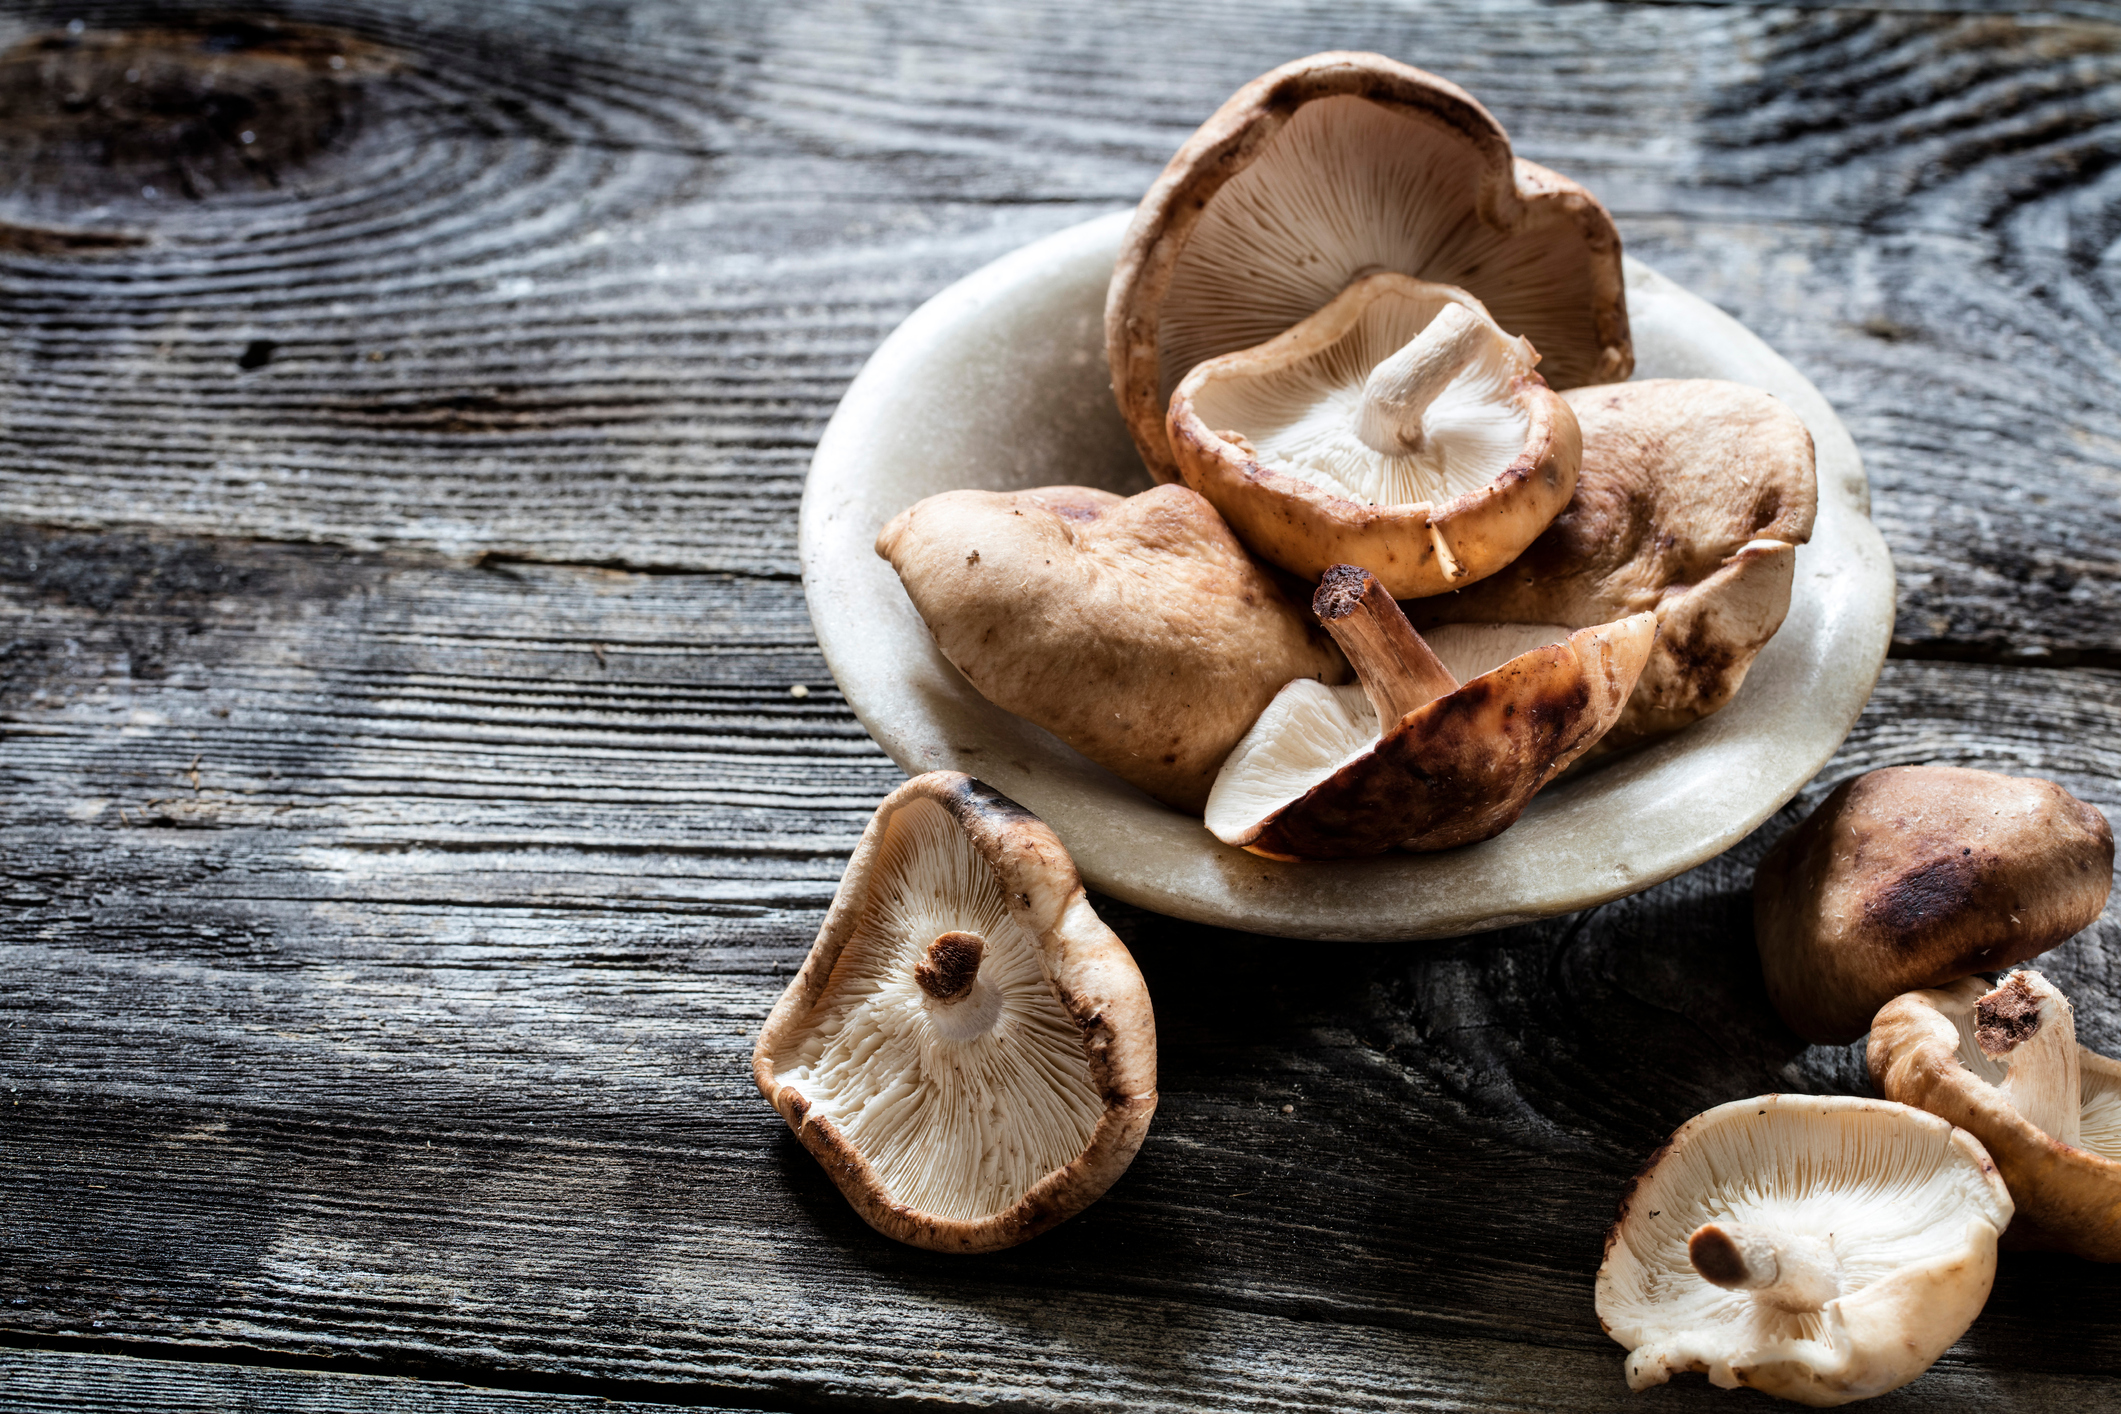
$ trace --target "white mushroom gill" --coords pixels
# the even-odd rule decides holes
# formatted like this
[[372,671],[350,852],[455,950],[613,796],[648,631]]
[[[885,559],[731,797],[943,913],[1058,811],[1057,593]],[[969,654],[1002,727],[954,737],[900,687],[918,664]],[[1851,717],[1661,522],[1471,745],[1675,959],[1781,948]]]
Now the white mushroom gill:
[[[774,1056],[775,1071],[865,1156],[892,1201],[938,1217],[969,1221],[1006,1210],[1047,1174],[1083,1154],[1104,1111],[1078,1031],[1053,990],[1034,938],[1009,913],[1000,883],[945,809],[931,800],[916,800],[889,821],[865,909],[806,1025]],[[955,932],[982,940],[970,991],[948,1002],[930,994],[915,974],[937,939]]]
[[1255,838],[1257,825],[1375,744],[1381,735],[1376,713],[1360,683],[1329,687],[1309,678],[1292,680],[1280,691],[1226,759],[1215,780],[1203,813],[1208,830],[1224,843],[1237,844]]
[[1543,348],[1568,343],[1571,319],[1592,305],[1591,266],[1579,241],[1550,228],[1506,237],[1475,219],[1482,165],[1471,147],[1428,122],[1352,96],[1320,98],[1302,106],[1250,164],[1212,197],[1173,272],[1159,327],[1160,399],[1166,401],[1184,374],[1208,358],[1263,343],[1325,305],[1360,274],[1386,269],[1444,283],[1474,286],[1502,328]]
[[1196,413],[1208,427],[1241,433],[1266,467],[1368,505],[1441,503],[1489,485],[1524,451],[1530,417],[1512,385],[1532,364],[1532,356],[1491,321],[1441,287],[1409,283],[1379,287],[1344,334],[1311,354],[1262,372],[1226,372],[1203,382],[1192,396]]
[[[1253,838],[1256,825],[1377,744],[1382,732],[1377,714],[1361,683],[1329,687],[1310,679],[1295,679],[1284,686],[1228,756],[1217,775],[1204,812],[1204,824],[1219,840],[1233,844]],[[1567,639],[1572,631],[1557,624],[1444,625],[1422,636],[1457,681],[1466,683],[1533,649]]]
[[[1635,1389],[1662,1382],[1678,1369],[1703,1369],[1719,1384],[1729,1384],[1733,1368],[1787,1359],[1824,1370],[1849,1357],[1833,1306],[1903,1269],[1930,1266],[1967,1247],[1971,1222],[1986,1220],[1999,1230],[2008,1220],[1982,1170],[1953,1145],[1949,1126],[1908,1123],[1895,1107],[1851,1103],[1822,1112],[1793,1112],[1773,1099],[1716,1110],[1637,1187],[1626,1219],[1624,1251],[1610,1256],[1601,1280],[1600,1313],[1617,1338],[1632,1348],[1627,1374]],[[1783,1236],[1809,1266],[1831,1275],[1836,1296],[1814,1310],[1793,1310],[1748,1290],[1711,1284],[1690,1255],[1689,1240],[1704,1224]],[[1825,1297],[1829,1285],[1820,1280],[1813,1294]]]

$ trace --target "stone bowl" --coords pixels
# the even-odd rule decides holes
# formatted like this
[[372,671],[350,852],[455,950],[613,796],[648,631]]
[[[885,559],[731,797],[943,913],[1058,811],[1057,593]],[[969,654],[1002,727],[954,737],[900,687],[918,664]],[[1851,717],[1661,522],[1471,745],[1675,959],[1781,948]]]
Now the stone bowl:
[[1443,852],[1312,863],[1275,863],[1220,844],[1197,819],[1155,802],[1036,727],[985,701],[942,655],[873,540],[890,516],[930,494],[961,488],[1012,490],[1069,482],[1131,493],[1151,485],[1111,397],[1101,326],[1106,287],[1129,212],[1067,228],[984,267],[926,302],[881,345],[849,389],[819,444],[802,499],[799,549],[810,613],[827,663],[861,723],[906,772],[959,769],[1008,794],[1054,827],[1092,888],[1159,913],[1256,933],[1331,940],[1415,940],[1460,935],[1592,906],[1648,887],[1726,851],[1794,796],[1833,754],[1869,698],[1888,645],[1895,604],[1889,552],[1868,518],[1868,486],[1855,444],[1820,393],[1787,362],[1727,315],[1631,258],[1625,274],[1639,377],[1719,377],[1771,390],[1806,422],[1818,448],[1819,508],[1813,541],[1799,549],[1790,615],[1729,706],[1667,739],[1543,791],[1514,826],[1491,841]]

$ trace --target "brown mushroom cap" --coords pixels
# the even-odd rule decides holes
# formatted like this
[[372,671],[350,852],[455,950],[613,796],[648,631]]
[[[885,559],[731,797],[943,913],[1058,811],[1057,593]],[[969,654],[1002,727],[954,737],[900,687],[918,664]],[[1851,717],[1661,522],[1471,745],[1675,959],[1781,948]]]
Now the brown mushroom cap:
[[1409,612],[1422,629],[1445,623],[1552,622],[1578,628],[1650,609],[1658,617],[1659,639],[1630,703],[1597,750],[1614,752],[1678,729],[1721,708],[1740,688],[1752,662],[1786,617],[1794,579],[1795,548],[1812,534],[1817,498],[1812,441],[1802,422],[1769,393],[1717,380],[1648,380],[1575,390],[1563,395],[1581,427],[1582,455],[1574,498],[1515,563],[1475,585],[1413,605]]
[[1800,825],[1775,845],[1757,868],[1754,886],[1756,940],[1770,998],[1791,1027],[1813,1042],[1839,1044],[1861,1037],[1880,1007],[1898,994],[2021,962],[2064,941],[2100,916],[2111,886],[2115,840],[2104,815],[2054,783],[1948,766],[1881,768],[1842,784]]
[[[1649,613],[1584,630],[1527,652],[1457,687],[1371,577],[1370,587],[1366,614],[1348,616],[1359,625],[1367,616],[1370,646],[1340,628],[1330,607],[1320,608],[1362,677],[1362,687],[1329,688],[1308,680],[1289,683],[1225,762],[1205,812],[1208,828],[1225,842],[1277,860],[1341,858],[1401,850],[1433,851],[1492,838],[1514,823],[1536,792],[1587,749],[1616,719],[1650,650],[1656,627]],[[1316,602],[1324,606],[1336,587],[1330,573]],[[1395,692],[1393,675],[1411,685]]]
[[1072,861],[1048,826],[1019,806],[960,772],[931,772],[908,781],[884,801],[861,838],[812,950],[762,1028],[752,1056],[755,1083],[866,1221],[889,1237],[931,1250],[974,1253],[1021,1243],[1082,1210],[1123,1173],[1145,1136],[1156,1102],[1156,1043],[1149,996],[1129,952],[1091,910]]
[[944,654],[988,700],[1033,722],[1164,803],[1198,814],[1223,759],[1283,683],[1296,676],[1343,682],[1348,670],[1324,633],[1300,614],[1204,499],[1185,487],[1165,486],[1128,498],[1088,488],[1056,487],[1013,493],[960,490],[931,497],[896,516],[878,536],[877,551],[891,562]]
[[2078,1143],[2060,1143],[2020,1114],[2000,1087],[2006,1068],[1984,1055],[1976,1038],[1976,1007],[1989,987],[1980,978],[1967,978],[1943,988],[1910,991],[1885,1004],[1872,1023],[1866,1059],[1873,1084],[1883,1096],[1936,1113],[1976,1136],[1993,1157],[2018,1209],[2008,1233],[2008,1246],[2067,1251],[2094,1261],[2121,1262],[2121,1063],[2079,1047],[2082,1110]]
[[[1188,373],[1170,400],[1168,437],[1187,483],[1214,503],[1249,549],[1287,570],[1314,580],[1336,563],[1369,568],[1396,599],[1436,594],[1494,573],[1525,549],[1571,498],[1581,449],[1574,415],[1532,368],[1538,357],[1522,339],[1511,339],[1465,291],[1384,271],[1357,281],[1317,313],[1261,346],[1202,362]],[[1378,405],[1377,386],[1397,355],[1429,352],[1424,341],[1450,345],[1429,361],[1418,407],[1392,409],[1413,427],[1413,438],[1371,432],[1364,420]],[[1431,340],[1455,311],[1454,339]]]
[[1180,475],[1164,431],[1169,397],[1181,378],[1204,359],[1262,343],[1328,303],[1359,275],[1388,269],[1469,289],[1510,333],[1532,340],[1555,387],[1624,379],[1632,369],[1618,237],[1609,215],[1587,191],[1564,177],[1513,156],[1502,126],[1466,92],[1446,80],[1376,54],[1334,51],[1285,64],[1240,89],[1181,148],[1140,204],[1119,256],[1106,305],[1106,338],[1114,388],[1124,417],[1152,474],[1167,482]]

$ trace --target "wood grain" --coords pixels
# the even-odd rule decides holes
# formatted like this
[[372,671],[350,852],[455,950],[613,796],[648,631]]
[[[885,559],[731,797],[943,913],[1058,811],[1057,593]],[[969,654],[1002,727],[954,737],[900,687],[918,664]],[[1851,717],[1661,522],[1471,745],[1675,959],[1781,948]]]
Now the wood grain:
[[68,1350],[63,1353],[34,1348],[15,1350],[0,1348],[0,1407],[37,1410],[44,1414],[150,1408],[161,1414],[221,1414],[234,1409],[302,1410],[330,1414],[346,1411],[380,1414],[427,1414],[431,1411],[476,1414],[637,1414],[669,1407],[665,1399],[639,1400],[596,1393],[479,1388],[458,1383],[329,1370],[266,1367]]
[[[268,28],[244,52],[302,54],[315,131],[276,137],[260,157],[231,156],[214,130],[188,131],[176,154],[132,153],[89,182],[50,176],[61,136],[0,162],[0,216],[28,235],[0,249],[10,440],[0,452],[0,515],[74,527],[133,526],[648,566],[791,574],[793,509],[808,451],[848,379],[889,327],[940,285],[1029,238],[1135,199],[1185,133],[1237,83],[1293,54],[1334,46],[1374,47],[1441,70],[1479,92],[1530,155],[1584,179],[1614,207],[1630,247],[1765,333],[1841,407],[1871,465],[1879,519],[1903,569],[1902,652],[2114,665],[2121,415],[2111,396],[2121,189],[2114,185],[2121,24],[2047,16],[1511,4],[1268,10],[1236,25],[1193,4],[1101,8],[1093,24],[1074,0],[997,11],[971,2],[886,9],[827,3],[745,11],[642,4],[585,25],[571,6],[516,1],[483,6],[292,5],[293,39]],[[65,33],[27,8],[12,23],[15,62]],[[162,39],[156,63],[175,73],[198,45]],[[16,105],[66,107],[58,79]],[[111,4],[83,40],[128,28]],[[335,42],[348,67],[314,71]]]
[[[817,926],[842,854],[895,773],[827,688],[787,695],[817,669],[792,583],[553,566],[455,567],[419,555],[14,530],[3,562],[9,878],[0,972],[0,1208],[0,1309],[20,1332],[335,1355],[496,1380],[546,1372],[779,1401],[943,1398],[1090,1408],[1633,1407],[1588,1305],[1600,1234],[1624,1179],[1666,1132],[1702,1106],[1751,1092],[1864,1088],[1855,1050],[1805,1048],[1766,1009],[1747,939],[1750,864],[1797,807],[1732,854],[1656,890],[1586,915],[1438,948],[1290,948],[1101,905],[1140,957],[1158,1005],[1164,1103],[1139,1161],[1106,1201],[1029,1247],[968,1263],[894,1247],[861,1225],[749,1086],[748,1040]],[[2121,803],[2121,679],[2104,672],[1896,662],[1853,739],[1805,799],[1856,768],[1929,758],[2050,774],[2110,809]],[[1983,1320],[1941,1370],[1885,1407],[1940,1408],[2006,1391],[2030,1408],[2068,1408],[2121,1353],[2101,1315],[2115,1272],[2014,1256]],[[2112,915],[2052,958],[2092,1043],[2121,1046],[2121,1016],[2098,997],[2121,937]],[[1676,1407],[1723,1397],[1698,1386],[1661,1396]]]
[[[1466,1],[1231,9],[1189,0],[907,6],[304,0],[237,15],[88,0],[0,7],[0,1209],[0,1405],[45,1408],[436,1404],[441,1386],[284,1365],[336,1361],[484,1383],[451,1403],[571,1409],[575,1393],[786,1410],[958,1402],[1022,1409],[1724,1408],[1700,1379],[1632,1397],[1589,1306],[1600,1235],[1624,1179],[1681,1119],[1744,1093],[1867,1088],[1855,1050],[1806,1048],[1767,1009],[1749,947],[1749,871],[1770,840],[1842,777],[1870,766],[1932,760],[2052,776],[2112,813],[2121,803],[2116,239],[2121,239],[2121,25],[2105,5],[1643,6]],[[1901,574],[1897,654],[1850,742],[1792,808],[1721,860],[1592,913],[1436,947],[1311,947],[1222,933],[1100,903],[1142,962],[1160,1013],[1163,1106],[1139,1161],[1104,1202],[1028,1247],[966,1263],[894,1246],[864,1228],[748,1084],[748,1040],[812,936],[867,811],[899,778],[829,684],[794,579],[794,511],[811,446],[860,361],[922,298],[1023,241],[1133,200],[1185,135],[1235,85],[1286,57],[1334,46],[1379,48],[1466,82],[1536,158],[1583,178],[1612,205],[1631,248],[1761,331],[1827,391],[1859,438]],[[2115,1271],[2013,1254],[1984,1316],[1934,1371],[1874,1408],[2078,1410],[2113,1400]],[[2074,992],[2086,1041],[2121,1053],[2118,912],[2043,962]],[[84,1348],[96,1342],[265,1363],[134,1361]]]

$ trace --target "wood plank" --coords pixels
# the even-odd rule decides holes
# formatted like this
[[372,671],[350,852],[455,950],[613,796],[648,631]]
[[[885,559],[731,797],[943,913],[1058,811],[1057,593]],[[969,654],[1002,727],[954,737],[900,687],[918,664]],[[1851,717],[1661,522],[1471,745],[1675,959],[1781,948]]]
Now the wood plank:
[[90,1352],[0,1348],[0,1407],[59,1414],[150,1408],[161,1414],[220,1414],[233,1409],[374,1414],[577,1414],[637,1414],[671,1407],[666,1403],[575,1392],[488,1389],[457,1383],[330,1370],[296,1369]]
[[750,11],[642,4],[625,24],[581,26],[572,7],[538,0],[414,7],[372,2],[295,9],[354,62],[307,78],[329,122],[243,158],[231,138],[194,133],[172,158],[57,164],[102,119],[54,120],[41,157],[12,157],[0,215],[26,236],[0,254],[9,438],[0,449],[0,516],[83,528],[129,526],[693,569],[792,574],[793,507],[810,447],[849,378],[890,326],[941,284],[1036,235],[1135,199],[1181,137],[1236,84],[1283,58],[1327,46],[1379,47],[1467,82],[1507,122],[1525,153],[1581,176],[1613,204],[1630,247],[1763,331],[1840,405],[1870,462],[1881,523],[1902,565],[1902,652],[2114,665],[2121,421],[2108,374],[2116,359],[2114,120],[2121,97],[2121,25],[2049,15],[1451,3],[1229,14],[1190,0],[1087,23],[1080,0],[996,10],[968,1],[892,9],[819,3]]
[[[787,695],[818,670],[792,582],[535,565],[467,569],[420,555],[12,531],[0,591],[10,673],[0,687],[9,886],[0,934],[0,1323],[30,1335],[223,1347],[420,1366],[474,1381],[553,1374],[767,1402],[955,1400],[1079,1408],[1636,1408],[1589,1307],[1600,1237],[1622,1183],[1667,1131],[1703,1106],[1766,1090],[1863,1090],[1857,1051],[1804,1046],[1767,1011],[1748,943],[1748,871],[1784,818],[1702,870],[1591,914],[1437,947],[1341,947],[1293,966],[1288,946],[1101,905],[1141,960],[1158,1007],[1164,1102],[1140,1159],[1104,1202],[1026,1248],[966,1261],[895,1247],[864,1227],[749,1085],[748,1042],[814,930],[853,832],[896,775],[829,691]],[[1853,738],[1806,799],[1854,769],[1930,758],[2052,774],[2111,811],[2121,802],[2121,674],[1896,661]],[[1879,1408],[1954,1409],[1975,1398],[2079,1409],[2121,1360],[2111,1310],[2121,1271],[2013,1255],[1982,1321],[1935,1373]],[[2121,1049],[2121,1013],[2102,992],[2120,936],[2113,911],[2048,964],[2082,995],[2086,1040]],[[1695,1379],[1658,1397],[1678,1409],[1726,1399]]]

